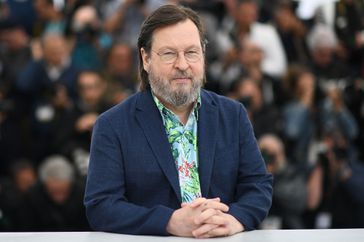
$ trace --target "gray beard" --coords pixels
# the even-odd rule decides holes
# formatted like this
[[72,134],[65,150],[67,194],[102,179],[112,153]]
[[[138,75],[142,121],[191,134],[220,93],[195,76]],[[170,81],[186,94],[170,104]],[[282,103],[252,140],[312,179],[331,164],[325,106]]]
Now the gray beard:
[[172,91],[169,86],[165,85],[163,80],[154,76],[152,72],[149,73],[150,85],[152,90],[155,95],[161,98],[166,102],[175,107],[182,107],[187,106],[196,101],[200,93],[201,88],[203,80],[192,79],[192,87],[188,90],[184,89],[180,89]]

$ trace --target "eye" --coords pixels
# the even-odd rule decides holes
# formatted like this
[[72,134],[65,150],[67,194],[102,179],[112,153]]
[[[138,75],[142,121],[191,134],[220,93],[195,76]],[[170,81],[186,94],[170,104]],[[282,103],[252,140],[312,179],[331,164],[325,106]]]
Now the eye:
[[167,52],[163,52],[160,56],[161,56],[162,60],[167,61],[173,60],[177,57],[177,53],[176,52],[168,51]]
[[191,55],[198,55],[198,52],[194,50],[189,50],[191,51],[187,51],[186,54]]
[[190,50],[186,52],[185,53],[185,57],[186,57],[188,61],[193,62],[195,62],[199,60],[200,58],[200,52],[196,50]]
[[169,51],[167,52],[160,53],[162,54],[160,55],[167,56],[172,56],[176,54],[175,52]]

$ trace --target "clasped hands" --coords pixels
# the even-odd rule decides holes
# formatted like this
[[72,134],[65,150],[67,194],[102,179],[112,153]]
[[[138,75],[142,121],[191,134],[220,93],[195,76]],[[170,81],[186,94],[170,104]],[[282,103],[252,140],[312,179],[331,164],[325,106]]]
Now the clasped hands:
[[167,225],[167,232],[173,235],[186,237],[207,238],[214,237],[229,236],[244,230],[243,225],[238,220],[228,213],[229,207],[225,204],[221,202],[219,198],[209,199],[203,198],[199,198],[190,203],[182,203],[181,208],[174,211]]

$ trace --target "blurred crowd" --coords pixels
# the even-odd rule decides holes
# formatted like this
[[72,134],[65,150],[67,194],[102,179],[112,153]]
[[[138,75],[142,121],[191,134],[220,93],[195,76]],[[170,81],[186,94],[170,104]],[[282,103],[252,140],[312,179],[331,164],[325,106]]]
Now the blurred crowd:
[[199,12],[204,21],[208,42],[206,54],[206,88],[242,103],[247,110],[268,169],[274,176],[273,204],[268,217],[263,222],[261,229],[344,228],[364,227],[364,108],[364,0],[319,0],[315,1],[263,0],[36,0],[0,0],[0,231],[72,231],[89,230],[82,201],[89,156],[89,149],[93,125],[99,114],[138,91],[137,63],[138,53],[136,46],[140,25],[149,13],[163,4],[183,4]]

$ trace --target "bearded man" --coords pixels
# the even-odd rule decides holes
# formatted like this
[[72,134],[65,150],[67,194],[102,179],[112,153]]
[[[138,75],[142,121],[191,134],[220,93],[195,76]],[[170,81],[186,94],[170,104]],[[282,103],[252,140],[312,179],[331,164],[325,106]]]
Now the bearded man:
[[211,92],[202,89],[205,77],[205,40],[201,21],[196,13],[188,8],[172,5],[165,5],[153,12],[143,23],[138,41],[141,91],[106,112],[99,117],[94,127],[86,192],[84,201],[90,225],[94,230],[129,234],[170,235],[200,238],[226,236],[247,230],[255,229],[264,218],[270,208],[272,195],[272,177],[267,171],[255,139],[246,111],[242,105]]

